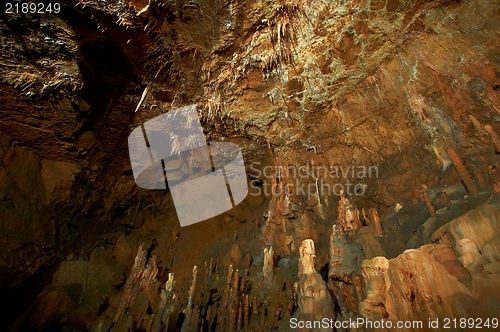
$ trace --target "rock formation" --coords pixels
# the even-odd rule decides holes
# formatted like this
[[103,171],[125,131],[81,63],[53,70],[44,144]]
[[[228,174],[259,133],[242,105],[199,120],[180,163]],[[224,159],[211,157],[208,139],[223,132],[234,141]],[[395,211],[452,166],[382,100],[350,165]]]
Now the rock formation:
[[[316,253],[313,240],[305,239],[299,249],[300,256],[299,261],[299,269],[300,293],[298,299],[299,307],[298,320],[320,320],[326,317],[333,318],[335,313],[332,299],[329,293],[325,282],[322,278],[320,274],[316,272],[315,265]],[[331,331],[331,328],[325,328],[320,331]]]

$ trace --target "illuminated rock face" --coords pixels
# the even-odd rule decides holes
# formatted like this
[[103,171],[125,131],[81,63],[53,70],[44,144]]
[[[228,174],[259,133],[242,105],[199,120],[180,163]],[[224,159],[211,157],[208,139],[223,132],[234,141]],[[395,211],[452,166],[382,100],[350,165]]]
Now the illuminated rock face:
[[[0,294],[6,298],[21,285],[26,293],[15,291],[20,305],[4,304],[0,326],[12,324],[20,328],[41,329],[53,323],[97,330],[136,328],[155,330],[184,323],[183,330],[200,328],[226,331],[242,329],[287,328],[290,318],[316,319],[323,314],[342,322],[355,317],[396,320],[459,316],[490,318],[498,312],[500,256],[497,199],[489,194],[499,192],[500,114],[499,3],[485,0],[466,2],[353,0],[344,2],[321,0],[223,1],[91,0],[79,5],[67,3],[60,14],[40,17],[6,16],[0,23],[1,36],[0,87]],[[249,186],[249,196],[238,207],[191,228],[180,229],[170,193],[139,189],[134,182],[126,140],[133,129],[165,112],[195,103],[208,142],[225,141],[240,146],[246,163],[260,170],[271,166],[273,176],[256,177],[263,187]],[[65,259],[56,276],[83,276],[70,283],[51,282],[51,273]],[[140,266],[149,273],[130,272],[136,251],[143,242]],[[341,184],[345,195],[320,195],[318,189]],[[276,176],[275,169],[291,166],[305,176]],[[281,193],[258,194],[267,183],[282,188]],[[131,279],[144,281],[140,289],[120,286]],[[373,167],[374,173],[341,172],[359,167]],[[182,164],[165,164],[174,178]],[[285,190],[286,185],[305,186],[304,193]],[[178,285],[163,286],[173,271]],[[101,278],[96,271],[110,271],[111,278]],[[47,286],[32,306],[34,293]],[[309,167],[327,171],[321,173],[304,171]]]
[[[484,257],[488,253],[497,252],[499,247],[498,234],[498,203],[480,206],[465,215],[450,222],[439,229],[431,237],[440,244],[427,244],[416,250],[411,248],[390,261],[383,257],[377,257],[362,262],[362,269],[366,298],[357,306],[362,316],[371,319],[386,318],[395,322],[401,320],[425,321],[438,319],[442,322],[447,318],[481,317],[479,306],[494,310],[498,309],[498,301],[493,297],[499,294],[491,288],[499,281],[498,275],[488,269],[494,269],[498,258],[494,256]],[[482,256],[478,248],[481,248]]]
[[[472,296],[471,285],[471,276],[458,261],[452,249],[446,246],[427,245],[417,250],[407,251],[396,258],[387,262],[385,266],[378,266],[375,261],[363,263],[370,292],[368,298],[360,304],[364,314],[370,317],[378,314],[380,318],[384,316],[393,321],[404,320],[417,320],[426,321],[430,318],[438,317],[442,320],[447,317],[466,317],[479,302]],[[383,275],[384,281],[378,280],[379,273]],[[381,299],[379,303],[372,301],[377,297]],[[438,280],[442,287],[435,287]],[[386,312],[380,311],[382,304]]]

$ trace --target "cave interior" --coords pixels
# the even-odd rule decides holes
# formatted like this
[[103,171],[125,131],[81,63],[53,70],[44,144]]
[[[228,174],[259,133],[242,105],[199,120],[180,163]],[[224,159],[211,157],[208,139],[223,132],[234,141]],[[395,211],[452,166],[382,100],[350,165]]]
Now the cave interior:
[[[0,13],[0,299],[0,328],[6,331],[149,331],[394,331],[402,321],[401,331],[497,330],[500,317],[500,138],[500,1],[492,0],[66,0],[57,7],[49,0],[38,1],[34,12],[27,1],[13,0]],[[146,170],[160,171],[163,189],[147,187],[133,165],[132,132],[146,139],[147,151],[156,143],[152,122],[173,118],[190,108],[195,119],[159,133],[172,140],[172,158]],[[191,185],[192,193],[179,196],[184,184],[199,180],[203,174],[223,174],[231,196],[228,208],[185,225],[179,201],[189,207],[216,209],[223,203],[203,185]],[[214,153],[219,146],[233,147],[243,158],[229,170],[227,155]],[[201,135],[210,146],[183,151],[178,146],[195,144]],[[239,201],[234,178],[247,188]],[[192,134],[173,135],[181,127]],[[314,325],[326,317],[329,324]]]

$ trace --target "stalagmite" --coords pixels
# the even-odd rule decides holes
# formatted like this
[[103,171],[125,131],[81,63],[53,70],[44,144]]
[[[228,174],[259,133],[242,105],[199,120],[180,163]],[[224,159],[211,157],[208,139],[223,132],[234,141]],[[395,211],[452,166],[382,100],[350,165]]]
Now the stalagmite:
[[264,265],[262,270],[263,274],[263,281],[264,285],[269,286],[271,286],[273,280],[274,270],[274,252],[272,246],[268,249],[264,247]]
[[308,275],[316,272],[314,265],[316,255],[314,243],[311,239],[307,239],[302,242],[301,248],[300,246],[299,251],[300,255],[299,264],[299,274],[304,274]]
[[299,251],[300,255],[299,262],[299,278],[300,284],[299,309],[300,307],[299,319],[307,320],[308,319],[320,319],[324,317],[333,317],[334,311],[333,301],[327,289],[326,284],[323,280],[320,274],[316,272],[314,264],[316,256],[314,241],[307,239],[303,241]]
[[210,329],[211,323],[211,322],[213,306],[209,305],[207,309],[205,320],[207,323],[207,325]]
[[243,317],[243,325],[244,327],[248,327],[249,323],[250,309],[249,295],[247,293],[244,297],[244,307],[243,312],[244,310]]
[[133,288],[137,285],[141,283],[141,279],[143,272],[144,266],[146,262],[147,257],[147,250],[145,250],[145,244],[141,244],[138,249],[138,250],[131,273],[125,284],[122,298],[114,316],[113,321],[115,323],[123,316],[127,309],[133,302],[139,290]]
[[233,298],[232,297],[230,301],[229,312],[229,324],[228,331],[234,331],[235,329],[237,317],[237,303],[235,303],[235,299]]
[[343,257],[345,254],[343,248],[337,245],[336,246],[337,242],[342,241],[346,237],[343,231],[343,228],[333,224],[332,229],[332,234],[330,237],[331,246],[330,244],[330,271],[337,267],[340,267],[342,262]]
[[161,332],[161,326],[162,318],[168,303],[172,298],[172,293],[174,285],[174,274],[170,272],[168,280],[165,284],[165,289],[161,291],[160,297],[160,301],[154,320],[151,330],[153,332]]
[[384,257],[376,257],[370,260],[364,260],[361,267],[363,278],[365,285],[366,298],[359,304],[360,313],[365,317],[373,320],[388,317],[384,304],[385,300],[386,287],[384,278],[384,274],[388,267],[388,260]]
[[224,305],[227,306],[228,304],[230,294],[231,286],[231,282],[233,271],[233,267],[234,266],[230,265],[228,271],[226,282],[226,286],[225,295]]
[[476,243],[468,238],[464,238],[459,241],[457,250],[460,255],[459,260],[463,265],[467,269],[470,264],[474,263],[482,268],[482,266],[485,261]]
[[467,170],[463,164],[461,159],[453,147],[449,147],[447,151],[450,158],[457,172],[464,183],[467,190],[472,196],[476,196],[479,194],[479,190],[474,182],[471,178]]
[[238,294],[239,292],[239,271],[237,268],[234,272],[234,276],[233,285],[230,290],[230,295],[229,306],[230,310],[229,331],[233,331],[235,328],[237,324],[238,314],[239,304],[238,306],[239,298]]
[[252,314],[258,314],[258,311],[257,298],[255,295],[252,300]]
[[237,329],[237,331],[238,331],[242,329],[243,325],[243,301],[241,301],[239,302],[238,311]]
[[159,286],[156,277],[158,273],[157,258],[156,256],[152,256],[149,260],[145,270],[144,270],[142,275],[141,286],[144,291],[147,295],[152,308],[156,311],[156,302],[158,294],[158,290]]
[[293,295],[293,292],[289,291],[289,298],[287,311],[285,315],[285,318],[289,318],[290,317],[294,314],[295,308],[295,299]]
[[361,263],[365,257],[361,245],[352,242],[348,234],[345,233],[342,228],[337,225],[332,225],[332,234],[330,237],[330,252],[329,275],[329,287],[335,294],[344,318],[348,312],[356,312],[357,302],[357,298],[362,294],[358,294],[360,269]]
[[236,296],[237,296],[239,291],[239,271],[237,268],[234,273],[234,284],[232,290],[231,290],[233,294],[231,295]]
[[155,314],[154,319],[151,330],[153,332],[159,332],[161,331],[161,327],[162,317],[167,304],[168,299],[167,295],[165,291],[162,291],[161,296],[160,294],[161,299],[158,308],[158,312]]
[[152,327],[154,322],[155,316],[154,312],[153,314],[150,315],[148,320],[146,324],[146,332],[152,332]]
[[165,327],[163,331],[168,331],[169,327],[172,317],[176,318],[179,305],[179,301],[177,296],[175,294],[172,296],[172,300],[171,302],[167,307],[162,317],[162,323],[163,321]]
[[259,325],[261,326],[265,326],[266,320],[267,309],[266,308],[262,308],[260,311],[259,316]]
[[190,331],[197,327],[196,321],[192,318],[195,318],[193,314],[193,302],[196,290],[197,273],[198,271],[197,266],[194,266],[193,269],[192,279],[192,283],[188,293],[189,295],[188,303],[186,308],[185,315],[185,320],[183,325],[181,331]]

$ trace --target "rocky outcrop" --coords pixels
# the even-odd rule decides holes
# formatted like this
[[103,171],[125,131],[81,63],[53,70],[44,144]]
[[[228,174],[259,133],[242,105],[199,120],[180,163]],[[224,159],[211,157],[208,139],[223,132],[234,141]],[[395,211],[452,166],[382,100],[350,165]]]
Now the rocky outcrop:
[[[497,204],[488,204],[480,206],[464,215],[450,222],[433,233],[432,241],[451,245],[459,252],[461,252],[461,245],[466,241],[470,242],[484,254],[484,247],[488,242],[486,252],[490,252],[495,245],[495,238],[500,232],[499,208]],[[494,256],[490,257],[495,260]]]

